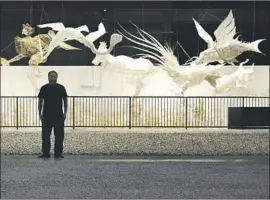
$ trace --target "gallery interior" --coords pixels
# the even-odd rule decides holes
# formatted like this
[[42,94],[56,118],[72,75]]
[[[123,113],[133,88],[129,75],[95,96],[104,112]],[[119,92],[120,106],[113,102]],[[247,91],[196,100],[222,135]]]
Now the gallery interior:
[[[198,2],[164,1],[133,2],[113,1],[91,1],[87,2],[71,1],[44,2],[40,1],[18,2],[1,2],[1,64],[6,67],[1,67],[1,87],[3,96],[11,96],[2,102],[6,122],[6,126],[18,127],[23,126],[39,126],[40,122],[35,115],[35,123],[28,117],[22,117],[25,122],[18,122],[21,115],[34,115],[29,112],[35,102],[29,99],[37,96],[42,85],[47,82],[47,74],[49,70],[57,70],[60,75],[60,82],[67,87],[70,103],[73,107],[70,111],[66,124],[70,127],[94,127],[96,123],[87,121],[89,117],[94,113],[93,108],[98,107],[106,113],[93,115],[101,117],[113,112],[118,120],[117,126],[124,127],[162,126],[171,127],[179,126],[184,127],[227,127],[229,123],[229,108],[260,107],[253,116],[260,115],[262,107],[269,109],[269,47],[269,40],[270,11],[268,2],[251,1],[247,2],[235,1],[225,2],[202,1]],[[80,50],[69,50],[55,46],[46,60],[35,63],[35,59],[43,58],[39,53],[39,35],[43,37],[43,43],[50,34],[51,28],[45,25],[52,23],[64,23],[65,29],[73,30],[67,34],[73,34],[76,27],[84,26],[91,32],[98,32],[101,23],[107,31],[88,45],[92,45],[97,49],[106,43],[107,47],[114,39],[119,40],[106,56],[102,56],[77,39],[68,41],[69,48],[79,48]],[[159,42],[154,47],[162,46],[157,55],[150,51],[151,56],[141,57],[142,63],[134,58],[136,54],[145,53],[145,45],[154,40]],[[149,41],[143,41],[139,46],[141,50],[129,47],[139,44],[125,37],[145,37],[138,34],[138,28],[152,37]],[[53,35],[44,47],[49,50],[52,41],[64,32],[54,30]],[[20,112],[18,108],[22,99],[21,96],[27,96],[29,105],[20,107],[25,110]],[[85,112],[85,122],[76,122],[80,118],[81,110]],[[102,96],[110,99],[110,107],[105,106]],[[158,110],[156,118],[163,123],[154,121],[152,109]],[[164,102],[161,106],[155,103],[157,98],[162,98]],[[118,107],[126,111],[118,115],[116,111]],[[14,117],[14,124],[10,125],[9,115]],[[199,117],[199,121],[195,122],[188,116]],[[220,117],[217,121],[214,113],[216,108]],[[105,126],[115,126],[110,122],[104,120]],[[122,98],[124,103],[115,103],[117,98]],[[187,60],[197,57],[194,61],[187,64]],[[182,116],[181,120],[174,112],[175,110]],[[98,97],[103,102],[96,106]],[[222,23],[227,20],[227,25],[222,28]],[[170,121],[170,117],[174,118],[177,122]],[[144,113],[150,113],[152,117],[148,117]],[[15,98],[21,98],[16,104]],[[83,102],[87,98],[87,107]],[[177,98],[178,103],[171,103]],[[165,113],[168,119],[163,120]],[[151,121],[147,126],[146,119]],[[26,54],[34,49],[34,53]],[[153,102],[148,105],[147,100]],[[119,34],[125,32],[126,36]],[[211,52],[215,55],[213,60]],[[125,114],[125,119],[120,118]],[[166,53],[166,45],[169,49]],[[75,33],[80,34],[81,30]],[[12,106],[9,102],[13,101]]]

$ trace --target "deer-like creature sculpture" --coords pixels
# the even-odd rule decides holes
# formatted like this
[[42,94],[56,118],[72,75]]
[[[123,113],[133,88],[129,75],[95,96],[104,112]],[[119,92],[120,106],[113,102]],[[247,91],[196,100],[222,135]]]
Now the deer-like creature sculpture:
[[[114,56],[109,53],[103,54],[96,53],[96,55],[92,62],[95,66],[101,64],[100,66],[108,69],[115,75],[119,78],[135,85],[135,90],[133,96],[137,96],[141,93],[145,86],[145,79],[157,69],[150,60],[142,58],[132,58],[124,55]],[[140,116],[142,111],[141,107],[141,103],[140,99],[134,98],[131,104],[132,115],[132,119],[136,121]],[[105,42],[101,42],[97,50],[99,52],[104,52],[109,51]]]
[[215,87],[214,86],[216,94],[217,93],[221,93],[226,92],[236,87],[237,88],[247,88],[246,83],[248,82],[249,78],[252,74],[254,70],[254,63],[248,68],[244,68],[243,65],[247,63],[249,60],[250,59],[245,59],[247,60],[241,63],[240,64],[237,70],[233,73],[229,75],[223,75],[221,78],[217,79],[217,83]]
[[[110,68],[113,73],[128,81],[128,82],[135,83],[136,87],[135,91],[134,96],[138,96],[143,88],[144,86],[143,81],[149,74],[153,72],[154,68],[155,68],[153,64],[150,60],[142,58],[132,58],[124,55],[114,56],[109,53],[107,54],[98,54],[98,52],[92,62],[95,66],[96,65],[102,64],[100,65],[107,68]],[[105,42],[100,42],[100,44],[97,50],[97,51],[104,52],[108,50]]]

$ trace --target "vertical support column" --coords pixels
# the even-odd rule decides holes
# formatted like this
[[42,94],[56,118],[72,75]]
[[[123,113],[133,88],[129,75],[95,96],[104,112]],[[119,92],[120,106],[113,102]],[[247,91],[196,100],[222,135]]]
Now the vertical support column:
[[132,97],[129,97],[129,129],[131,129],[132,125],[132,111],[131,107],[132,101]]
[[75,128],[75,97],[74,96],[72,97],[73,109],[72,107],[73,111],[73,118],[72,116],[73,122],[73,126],[72,124],[74,130]]

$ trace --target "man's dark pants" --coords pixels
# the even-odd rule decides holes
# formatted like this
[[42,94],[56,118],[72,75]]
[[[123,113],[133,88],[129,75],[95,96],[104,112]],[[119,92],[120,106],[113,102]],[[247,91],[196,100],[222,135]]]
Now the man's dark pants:
[[42,151],[43,155],[49,155],[51,144],[50,138],[52,130],[53,127],[54,129],[55,141],[54,150],[54,154],[55,156],[59,156],[62,155],[63,151],[64,130],[64,121],[63,117],[53,117],[55,118],[49,117],[51,118],[44,118],[44,120],[42,122]]

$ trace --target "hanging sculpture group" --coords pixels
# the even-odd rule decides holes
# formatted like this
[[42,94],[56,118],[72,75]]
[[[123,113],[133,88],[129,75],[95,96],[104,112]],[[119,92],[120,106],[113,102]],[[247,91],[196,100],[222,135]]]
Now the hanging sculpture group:
[[[241,66],[246,62],[241,63],[239,68],[235,73],[221,77],[220,72],[221,67],[226,63],[234,65],[234,62],[239,62],[235,59],[244,52],[247,51],[252,51],[262,53],[258,48],[259,43],[265,39],[263,39],[250,43],[240,42],[237,38],[233,39],[236,33],[235,23],[232,12],[231,10],[229,14],[219,26],[214,33],[216,39],[215,43],[210,35],[193,19],[199,36],[207,42],[208,48],[200,53],[199,57],[194,57],[195,61],[188,61],[183,65],[181,66],[174,55],[172,49],[169,47],[164,47],[152,36],[134,25],[139,33],[140,37],[133,35],[122,28],[126,32],[128,36],[125,36],[119,31],[125,38],[134,43],[142,47],[131,46],[147,53],[139,54],[144,58],[152,59],[158,62],[160,67],[165,70],[172,79],[179,84],[182,89],[182,95],[184,95],[187,88],[199,84],[203,81],[207,81],[211,86],[215,88],[216,93],[221,93],[232,88],[232,84],[237,87],[244,87],[253,71],[253,67],[246,69]],[[211,63],[217,61],[221,64],[219,65],[208,65]]]
[[[38,25],[39,28],[51,28],[47,34],[39,34],[34,37],[30,36],[34,33],[35,29],[28,24],[23,24],[22,34],[26,37],[15,37],[15,45],[17,56],[9,60],[1,58],[2,65],[7,65],[20,59],[26,57],[30,57],[29,66],[37,66],[41,63],[45,63],[48,57],[55,48],[62,48],[66,50],[76,50],[80,49],[64,43],[71,40],[78,41],[90,49],[96,55],[92,62],[95,65],[99,65],[111,69],[114,73],[126,78],[126,80],[136,85],[134,96],[139,96],[146,85],[145,80],[150,75],[161,69],[181,88],[181,93],[175,91],[176,95],[185,96],[188,89],[203,82],[207,82],[210,87],[214,88],[215,94],[221,93],[228,90],[233,87],[244,87],[253,71],[253,65],[249,70],[241,66],[246,63],[246,61],[240,64],[239,68],[232,75],[220,76],[220,69],[226,64],[234,65],[237,61],[237,57],[246,51],[253,51],[259,53],[263,53],[259,50],[258,46],[264,39],[254,41],[250,43],[237,40],[240,37],[234,38],[236,34],[235,20],[231,10],[228,15],[217,28],[214,33],[216,41],[207,33],[195,19],[193,19],[199,36],[207,43],[207,49],[201,52],[198,57],[193,57],[181,66],[171,47],[167,45],[164,46],[152,36],[132,23],[137,30],[139,36],[132,35],[120,25],[125,34],[119,31],[111,35],[109,49],[105,42],[101,42],[97,50],[93,43],[106,33],[104,25],[100,23],[97,31],[91,33],[86,25],[75,28],[69,27],[65,27],[63,23],[51,23]],[[141,51],[138,58],[133,58],[123,55],[114,57],[111,52],[116,45],[124,38],[139,46],[130,46]],[[32,85],[37,89],[32,76]],[[214,62],[219,62],[219,65],[210,65]],[[151,60],[157,61],[158,65],[155,65]],[[85,36],[82,32],[86,32],[90,34]]]
[[[234,88],[246,88],[249,78],[253,72],[254,68],[254,64],[249,68],[242,66],[249,61],[249,58],[235,67],[236,71],[228,75],[221,75],[220,70],[225,64],[234,65],[239,62],[236,58],[246,51],[251,51],[264,54],[259,50],[258,46],[264,39],[257,40],[251,43],[239,41],[239,36],[235,38],[236,33],[235,20],[231,10],[228,15],[222,22],[214,32],[216,41],[207,33],[195,19],[193,19],[198,34],[207,44],[207,49],[201,52],[198,57],[194,56],[182,65],[180,64],[171,47],[167,45],[163,45],[158,41],[153,36],[141,29],[131,22],[137,31],[138,37],[132,34],[119,24],[124,33],[120,31],[111,35],[109,48],[105,42],[100,42],[97,49],[93,43],[107,32],[104,25],[100,23],[97,31],[90,32],[86,25],[75,28],[67,27],[62,23],[51,23],[38,25],[39,28],[51,28],[47,34],[39,34],[33,37],[35,29],[28,24],[23,24],[23,28],[22,33],[25,37],[17,37],[14,39],[16,51],[18,55],[11,59],[1,58],[1,65],[9,66],[12,63],[26,57],[30,57],[29,64],[31,69],[27,75],[37,95],[39,88],[37,82],[37,75],[38,65],[46,62],[52,51],[57,48],[61,48],[67,50],[78,50],[80,49],[69,45],[66,42],[74,40],[79,42],[91,50],[95,57],[92,61],[92,64],[109,70],[123,80],[134,85],[135,89],[133,96],[141,96],[148,95],[150,91],[158,91],[153,95],[178,96],[196,96],[200,90],[204,96],[214,96],[228,91]],[[151,110],[157,105],[148,105],[143,108],[143,104],[138,97],[133,100],[131,104],[132,119],[139,123],[145,123],[153,118],[166,118],[165,112],[169,113],[173,112],[175,116],[184,116],[186,111],[182,110],[178,113],[177,108],[184,104],[180,98],[178,104],[169,106],[169,102],[158,104],[159,109],[163,110],[163,116],[155,116]],[[122,42],[123,38],[127,39],[135,45],[129,46],[141,51],[137,58],[130,57],[125,55],[114,56],[110,54],[118,43]],[[194,116],[199,116],[202,112],[207,116],[207,111],[201,111],[204,103],[203,100],[192,104],[189,111],[194,113]],[[151,77],[162,73],[166,81],[161,80],[161,76],[157,76],[156,80]],[[191,94],[192,88],[203,84],[202,87]],[[168,125],[171,119],[161,120]],[[215,66],[212,62],[219,62]],[[107,116],[103,112],[100,116]],[[205,92],[211,90],[211,94]],[[180,122],[176,126],[182,126]],[[85,36],[83,32],[89,33]],[[114,116],[112,120],[117,121]],[[145,122],[138,122],[143,119]],[[159,64],[154,64],[153,60]]]

